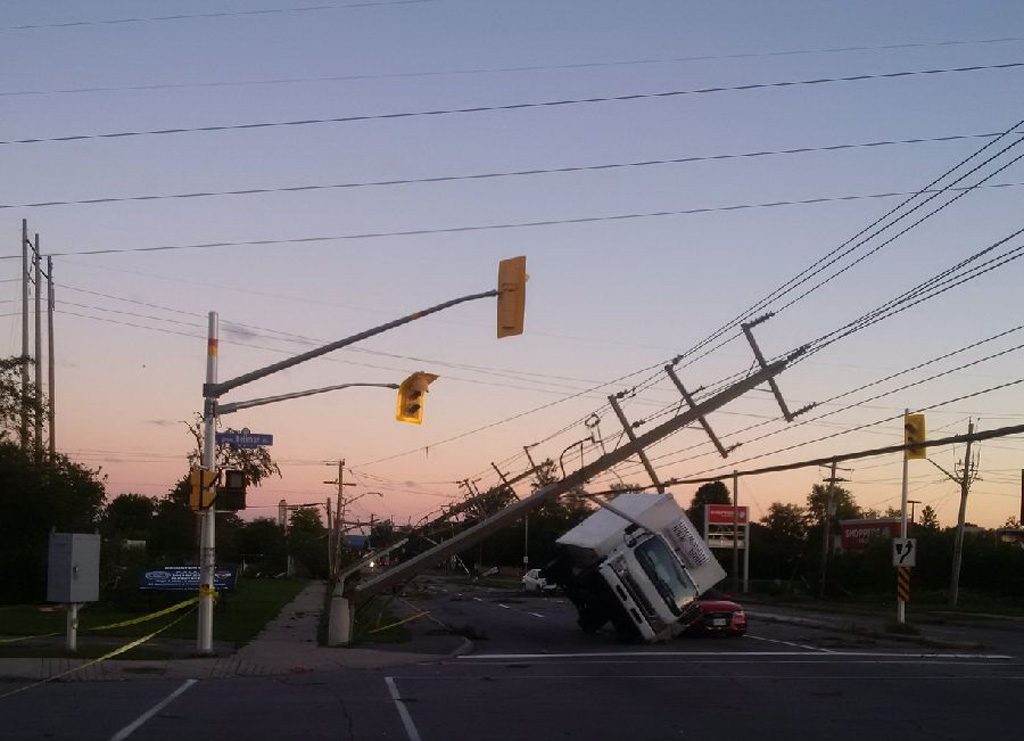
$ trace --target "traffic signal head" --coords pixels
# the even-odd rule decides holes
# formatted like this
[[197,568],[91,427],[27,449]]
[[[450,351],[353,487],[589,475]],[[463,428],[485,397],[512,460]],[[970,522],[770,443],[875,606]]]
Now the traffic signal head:
[[197,511],[211,507],[216,497],[216,490],[215,486],[218,478],[218,472],[204,469],[197,467],[193,467],[190,472],[190,506],[192,510]]
[[927,457],[926,448],[921,444],[925,442],[926,438],[925,423],[925,415],[921,414],[905,415],[905,445],[910,446],[905,449],[905,457],[907,460],[916,459],[923,459]]
[[415,372],[399,386],[396,416],[397,421],[421,425],[423,416],[425,397],[428,385],[439,377],[437,375],[423,372]]
[[524,325],[526,283],[528,279],[525,255],[504,260],[499,263],[497,309],[497,338],[522,334]]

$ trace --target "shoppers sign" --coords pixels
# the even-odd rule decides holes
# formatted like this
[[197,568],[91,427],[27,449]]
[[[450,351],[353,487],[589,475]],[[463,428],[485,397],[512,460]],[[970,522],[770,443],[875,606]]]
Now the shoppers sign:
[[901,521],[897,518],[884,518],[882,519],[868,519],[846,520],[840,521],[840,538],[842,551],[859,552],[867,548],[871,541],[876,538],[882,538],[889,539],[900,536]]

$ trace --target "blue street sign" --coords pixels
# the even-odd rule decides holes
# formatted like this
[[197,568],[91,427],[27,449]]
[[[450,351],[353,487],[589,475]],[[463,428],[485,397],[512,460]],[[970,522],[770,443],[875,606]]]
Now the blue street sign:
[[215,438],[217,445],[228,444],[241,448],[253,448],[273,445],[273,434],[267,434],[230,431],[216,433]]

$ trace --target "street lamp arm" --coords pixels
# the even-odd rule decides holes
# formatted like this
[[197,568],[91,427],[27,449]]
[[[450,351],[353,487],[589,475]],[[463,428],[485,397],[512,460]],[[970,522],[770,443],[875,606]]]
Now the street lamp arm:
[[324,393],[331,391],[354,387],[375,387],[391,389],[398,389],[400,385],[392,383],[347,383],[331,386],[254,399],[243,401],[218,404],[216,413],[221,416],[252,407],[298,398]]
[[496,288],[485,292],[469,295],[447,301],[342,339],[294,356],[223,382],[204,384],[203,395],[208,398],[218,398],[230,390],[315,358],[408,323],[459,304],[478,299],[495,297],[500,294]]

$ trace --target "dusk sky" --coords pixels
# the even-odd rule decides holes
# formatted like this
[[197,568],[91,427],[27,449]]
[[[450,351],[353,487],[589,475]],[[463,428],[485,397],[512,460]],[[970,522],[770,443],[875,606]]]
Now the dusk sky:
[[[1019,2],[774,2],[421,0],[303,4],[283,1],[0,2],[4,57],[0,107],[0,355],[21,353],[21,223],[55,257],[57,447],[106,475],[107,492],[164,495],[187,470],[188,420],[201,409],[207,311],[219,311],[221,381],[458,296],[494,289],[499,259],[526,254],[530,276],[524,335],[496,340],[493,299],[467,303],[231,392],[226,402],[349,382],[396,383],[415,370],[435,373],[422,426],[397,423],[393,390],[355,388],[224,416],[222,425],[271,434],[283,475],[250,492],[246,518],[275,515],[277,502],[319,502],[332,494],[333,462],[345,458],[352,493],[381,492],[354,505],[356,514],[414,521],[464,493],[456,482],[470,478],[481,490],[527,467],[523,446],[572,470],[586,462],[621,443],[623,430],[606,398],[624,390],[623,409],[640,434],[677,412],[682,399],[661,368],[677,355],[680,379],[702,398],[757,364],[737,321],[777,312],[753,332],[769,359],[811,342],[811,353],[777,378],[790,408],[822,404],[787,424],[767,386],[748,393],[708,418],[725,445],[743,444],[723,461],[699,426],[690,426],[647,451],[662,479],[711,476],[902,443],[902,410],[925,411],[932,438],[1024,423],[1022,220],[1024,9]],[[983,441],[966,519],[991,528],[1020,513],[1022,438]],[[900,455],[853,461],[842,474],[860,506],[882,510],[900,503]],[[760,519],[773,501],[802,503],[825,468],[742,478],[741,500]],[[943,525],[955,524],[960,488],[926,460],[910,462],[910,497],[935,508]],[[650,481],[635,458],[593,480],[591,490]],[[960,446],[931,449],[930,458],[952,473],[964,451]],[[845,337],[841,328],[882,307],[878,320]],[[696,486],[672,488],[685,506]]]

